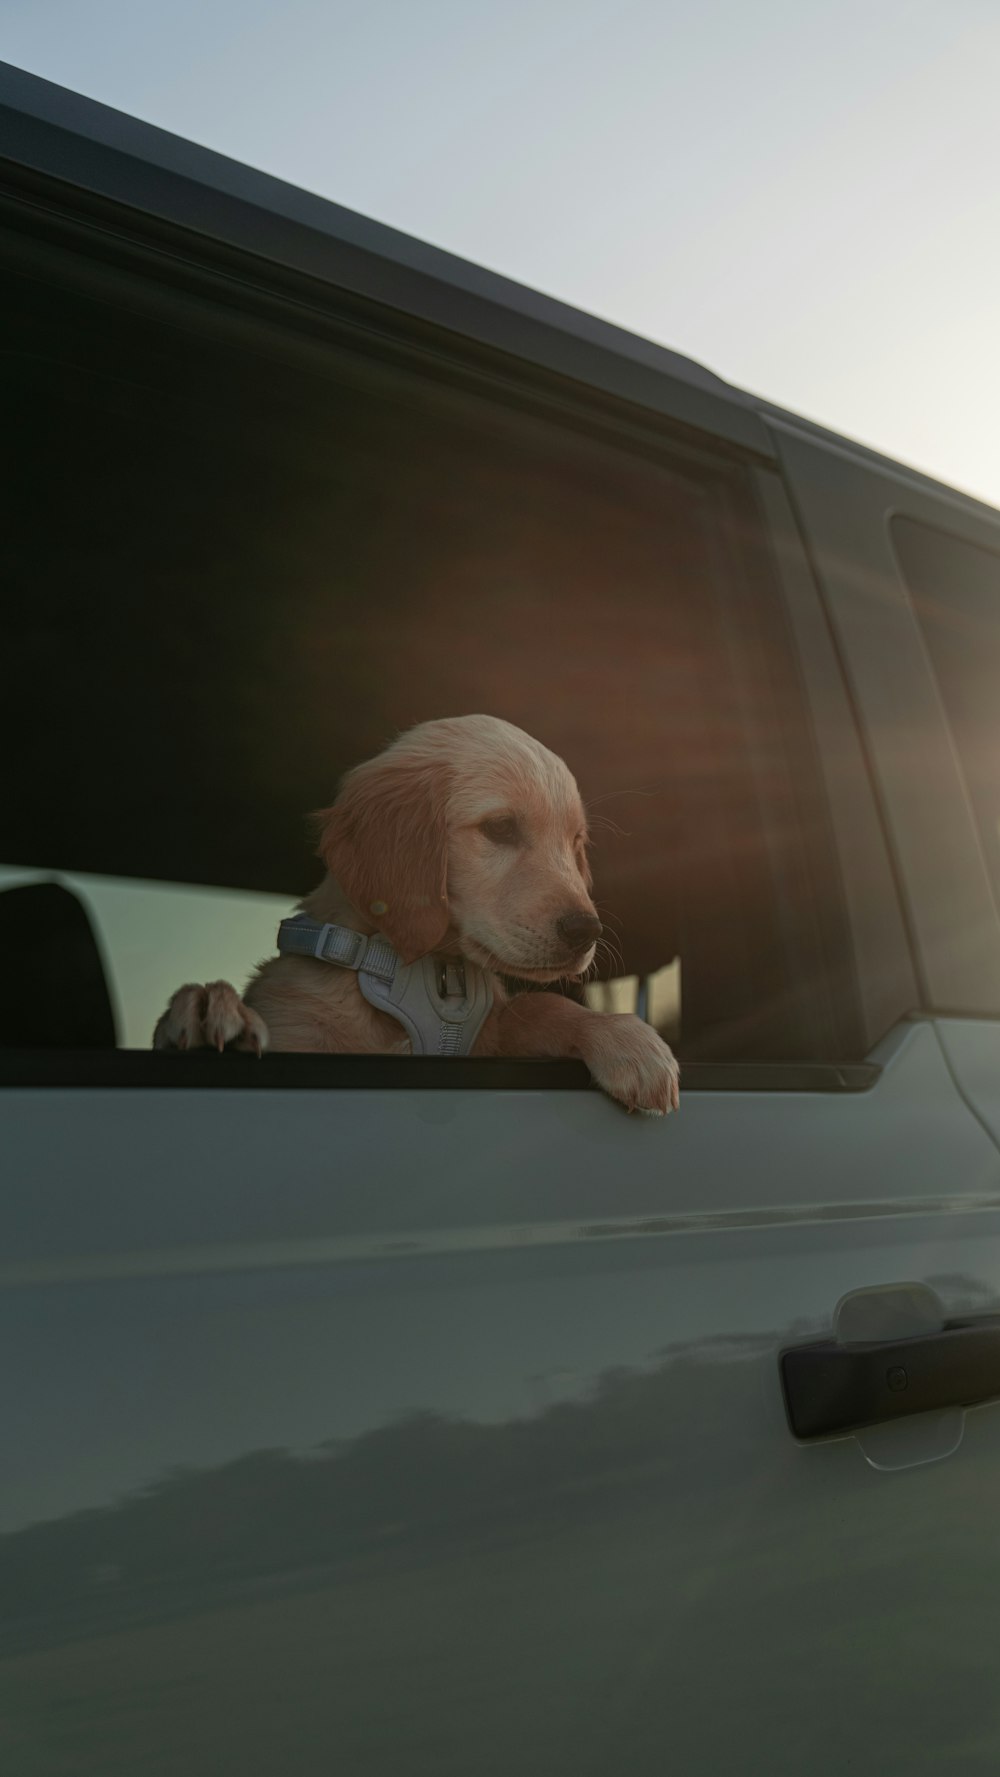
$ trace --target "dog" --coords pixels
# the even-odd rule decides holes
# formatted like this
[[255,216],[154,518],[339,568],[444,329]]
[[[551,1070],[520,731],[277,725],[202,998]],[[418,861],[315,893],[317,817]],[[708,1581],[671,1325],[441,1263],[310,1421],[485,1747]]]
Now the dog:
[[[632,1014],[601,1014],[559,993],[508,994],[500,976],[541,984],[582,980],[592,965],[602,927],[592,899],[586,815],[575,780],[563,761],[523,731],[497,717],[475,715],[425,722],[402,734],[378,755],[348,772],[333,805],[319,814],[319,854],[327,873],[290,925],[308,932],[339,928],[346,942],[355,934],[385,940],[405,969],[429,957],[443,970],[450,959],[486,985],[488,1007],[470,1051],[476,1056],[582,1058],[600,1088],[629,1110],[663,1115],[679,1107],[679,1068],[669,1047],[650,1026]],[[409,1053],[415,1045],[397,1016],[384,1009],[352,967],[335,967],[315,954],[283,954],[260,965],[241,999],[226,982],[185,986],[176,991],[154,1030],[154,1049],[187,1051],[204,1045],[256,1052]]]

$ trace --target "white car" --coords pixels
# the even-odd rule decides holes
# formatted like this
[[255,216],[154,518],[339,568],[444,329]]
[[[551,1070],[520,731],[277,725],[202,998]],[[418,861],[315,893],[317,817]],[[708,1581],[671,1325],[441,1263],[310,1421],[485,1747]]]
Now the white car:
[[[7,67],[0,72],[0,246],[7,511],[2,530],[7,787],[0,923],[0,1766],[13,1777],[356,1773],[455,1774],[990,1773],[1000,1762],[1000,1412],[1000,739],[1000,514],[728,386],[697,365],[304,193]],[[305,813],[330,800],[340,773],[414,721],[481,710],[513,720],[569,761],[593,814],[598,905],[616,936],[591,1000],[650,1018],[683,1065],[679,1116],[628,1118],[572,1063],[149,1052],[154,1019],[181,980],[247,976],[316,872]]]

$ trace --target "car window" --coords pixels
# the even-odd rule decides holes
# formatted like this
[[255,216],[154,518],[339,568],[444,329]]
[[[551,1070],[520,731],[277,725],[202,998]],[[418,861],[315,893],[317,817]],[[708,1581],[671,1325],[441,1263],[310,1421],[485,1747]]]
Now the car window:
[[14,887],[55,879],[81,901],[98,940],[117,1025],[119,1046],[140,1049],[149,1047],[154,1026],[172,991],[187,980],[234,979],[243,984],[256,964],[274,953],[278,922],[294,910],[290,897],[164,882],[153,882],[70,871],[58,872],[0,867],[0,894]]
[[557,391],[523,390],[516,380],[456,379],[445,355],[420,367],[330,343],[304,364],[293,354],[214,335],[43,278],[9,279],[5,333],[19,348],[0,359],[10,423],[19,438],[4,551],[8,648],[18,667],[3,714],[16,771],[3,839],[9,867],[83,881],[115,971],[128,1042],[147,1042],[152,998],[186,979],[248,974],[283,910],[317,878],[308,813],[329,802],[342,772],[421,719],[483,711],[514,721],[568,760],[591,811],[597,900],[609,934],[595,1004],[642,1005],[690,1058],[843,1058],[850,1054],[850,963],[807,706],[746,470],[730,459],[644,431],[629,416],[585,411]]
[[995,894],[1000,902],[1000,553],[909,518],[896,516],[891,523],[893,543],[929,653],[978,826],[983,851]]

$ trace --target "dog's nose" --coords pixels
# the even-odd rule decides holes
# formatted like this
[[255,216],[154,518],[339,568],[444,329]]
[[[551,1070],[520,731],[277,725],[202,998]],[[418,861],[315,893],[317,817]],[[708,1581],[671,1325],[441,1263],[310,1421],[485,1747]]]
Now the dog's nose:
[[577,911],[562,915],[556,922],[556,929],[561,940],[575,952],[587,947],[599,938],[603,928],[600,920],[595,914]]

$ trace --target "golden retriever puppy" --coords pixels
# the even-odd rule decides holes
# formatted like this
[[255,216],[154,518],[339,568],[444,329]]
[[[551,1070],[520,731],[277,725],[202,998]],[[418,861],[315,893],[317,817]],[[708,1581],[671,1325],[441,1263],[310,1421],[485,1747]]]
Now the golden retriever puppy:
[[[669,1048],[649,1025],[632,1015],[598,1013],[558,994],[532,993],[508,998],[499,974],[543,983],[582,978],[591,966],[602,927],[590,895],[586,816],[575,781],[564,762],[523,731],[497,718],[478,715],[422,723],[346,775],[335,803],[321,815],[319,853],[327,873],[290,926],[310,933],[334,931],[349,947],[361,933],[409,979],[425,957],[436,971],[456,970],[464,991],[466,972],[480,984],[480,1020],[470,1051],[477,1056],[582,1057],[599,1086],[630,1110],[664,1114],[677,1107],[679,1068]],[[224,1048],[333,1053],[408,1053],[415,1047],[404,1024],[363,984],[356,965],[340,966],[318,954],[282,954],[260,966],[241,999],[226,982],[180,988],[156,1026],[153,1046],[160,1049]]]

